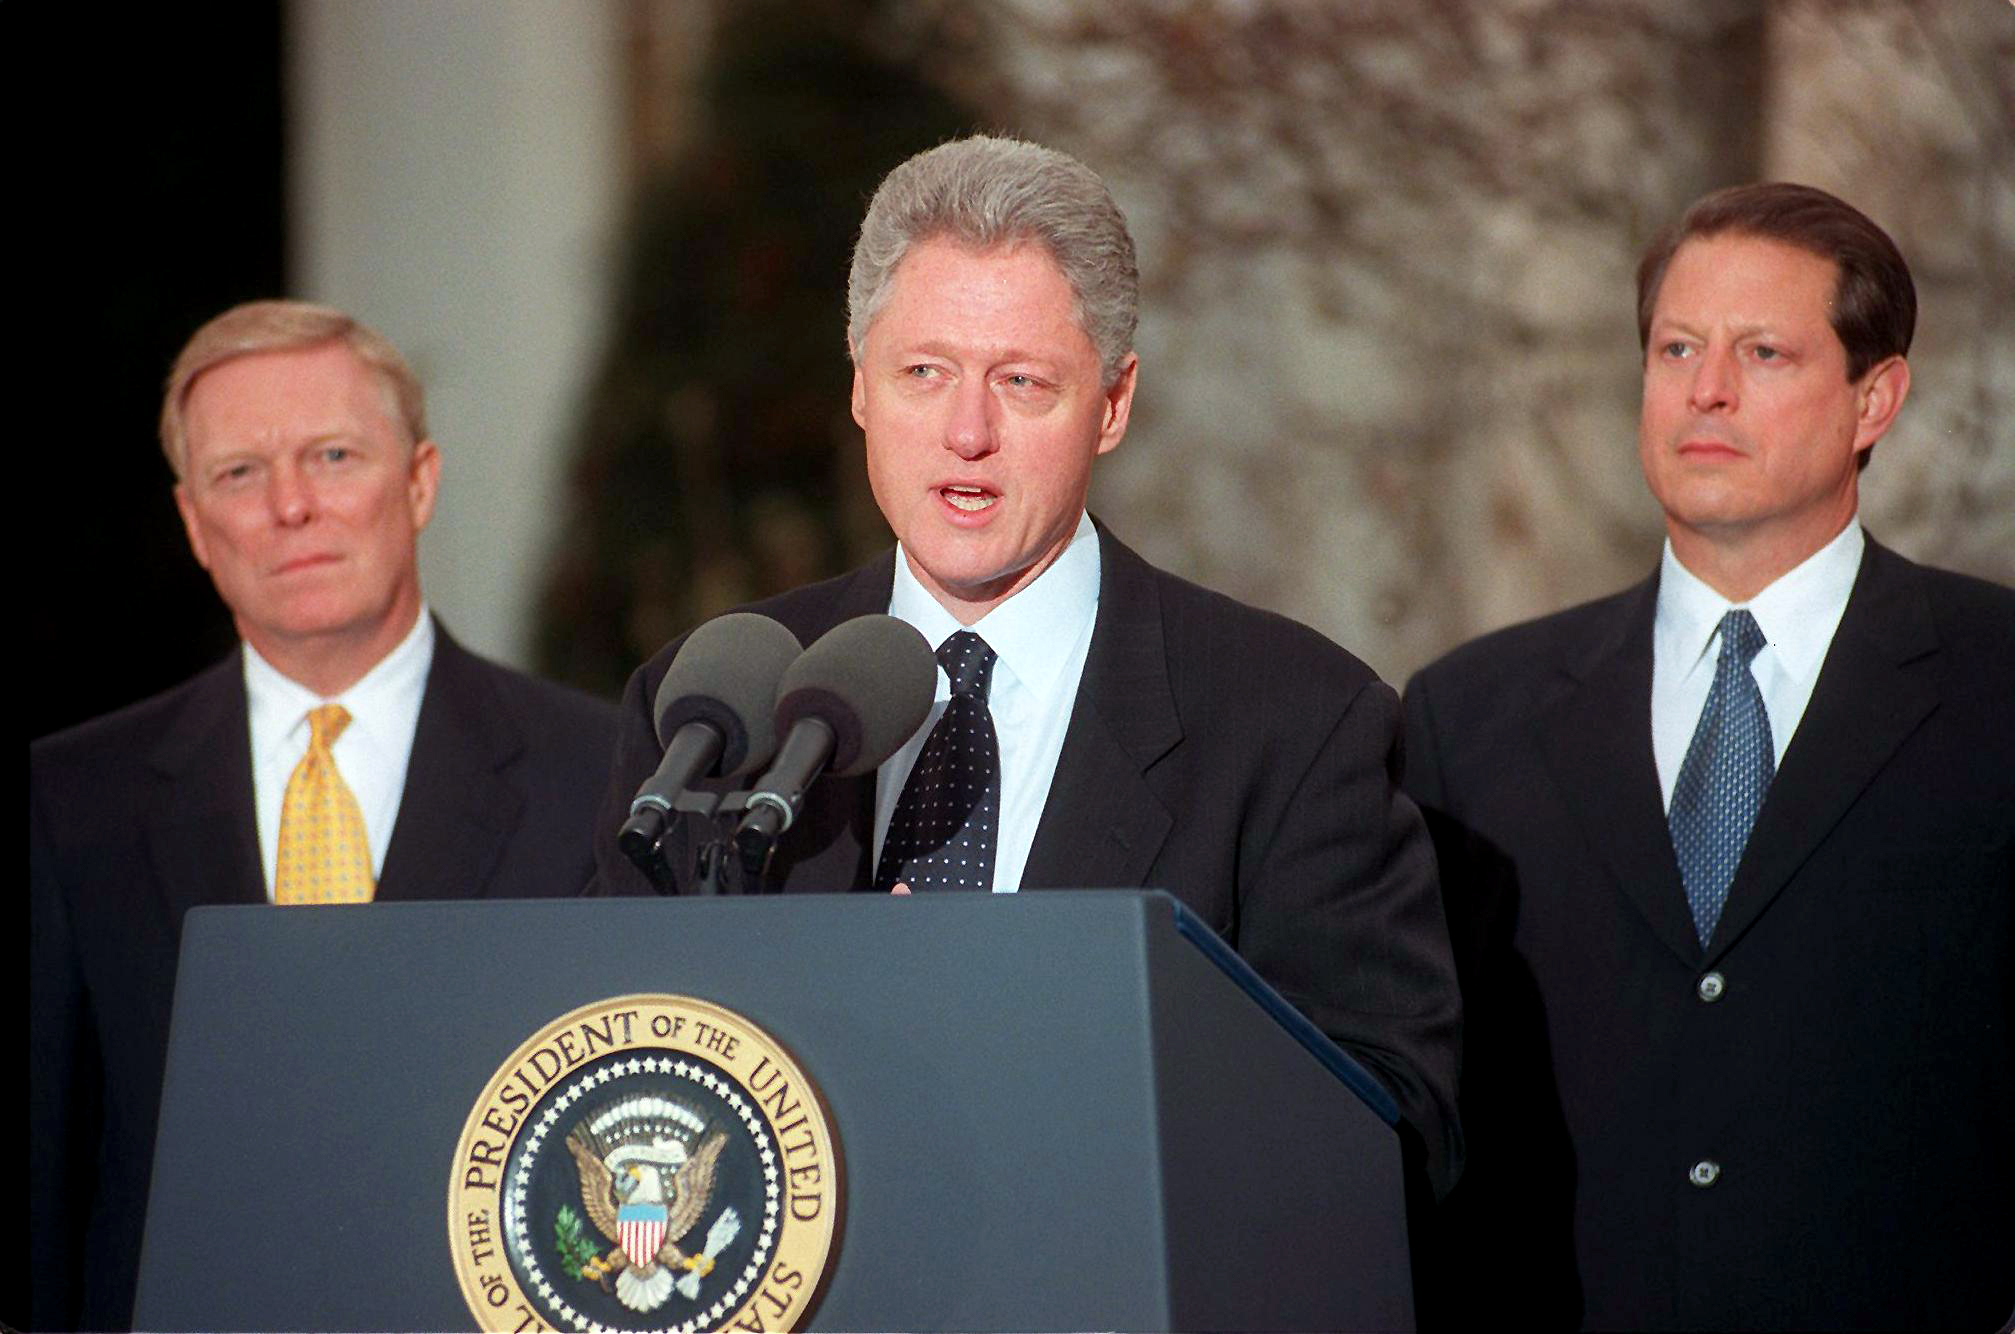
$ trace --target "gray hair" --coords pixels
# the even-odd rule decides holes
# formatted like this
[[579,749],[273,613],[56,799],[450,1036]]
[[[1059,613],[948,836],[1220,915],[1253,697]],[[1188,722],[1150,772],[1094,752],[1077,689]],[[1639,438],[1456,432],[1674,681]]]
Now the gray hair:
[[178,480],[184,476],[188,452],[184,406],[193,382],[206,371],[239,357],[271,352],[304,350],[340,340],[377,379],[391,416],[404,427],[411,445],[427,438],[423,389],[407,362],[387,338],[349,315],[333,308],[295,300],[262,300],[240,304],[213,318],[195,332],[178,356],[167,379],[160,422],[161,445]]
[[893,169],[878,188],[864,218],[852,259],[848,286],[850,354],[858,360],[868,329],[888,299],[893,274],[913,243],[944,236],[977,249],[1035,241],[1047,249],[1076,294],[1075,319],[1098,351],[1107,388],[1113,384],[1131,350],[1138,321],[1138,274],[1134,245],[1121,212],[1102,180],[1089,167],[1067,154],[1029,142],[1003,137],[971,136],[922,152]]

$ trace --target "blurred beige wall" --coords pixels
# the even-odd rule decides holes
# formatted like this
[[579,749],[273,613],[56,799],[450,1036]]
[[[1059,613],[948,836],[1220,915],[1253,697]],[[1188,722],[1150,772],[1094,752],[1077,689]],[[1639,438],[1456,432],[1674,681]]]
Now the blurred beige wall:
[[1956,0],[1801,3],[1523,0],[1519,3],[1111,4],[1092,15],[1061,0],[1011,0],[985,8],[995,62],[975,87],[1029,133],[1079,153],[1111,177],[1141,239],[1146,296],[1133,436],[1108,465],[1094,500],[1117,528],[1167,566],[1315,624],[1398,681],[1463,638],[1624,586],[1649,572],[1663,531],[1634,459],[1638,379],[1633,272],[1643,243],[1700,192],[1746,179],[1790,178],[1837,191],[1891,229],[1913,264],[1922,300],[1912,400],[1865,478],[1863,517],[1874,534],[1912,556],[2015,583],[2015,7]]
[[532,612],[555,531],[565,460],[589,365],[600,350],[622,170],[621,15],[614,5],[553,0],[292,0],[288,5],[292,272],[297,295],[348,309],[386,333],[411,359],[428,390],[429,424],[444,457],[439,508],[421,544],[422,582],[429,601],[466,645],[507,662],[529,664]]
[[[2015,583],[2015,148],[2015,7],[1992,0],[1696,0],[1432,0],[1173,2],[1169,0],[903,0],[883,6],[872,35],[1003,126],[1081,154],[1113,183],[1141,242],[1144,284],[1141,393],[1129,441],[1103,468],[1093,502],[1126,538],[1171,569],[1317,625],[1396,681],[1461,638],[1625,585],[1651,568],[1662,529],[1635,468],[1634,260],[1649,234],[1705,189],[1770,174],[1835,189],[1892,230],[1914,264],[1923,299],[1912,400],[1866,479],[1864,516],[1875,534],[1911,555]],[[442,512],[424,547],[428,593],[467,639],[519,659],[545,554],[583,375],[601,337],[606,255],[630,160],[674,119],[706,39],[708,0],[293,0],[300,272],[307,294],[355,307],[412,351],[429,383],[447,461]],[[840,330],[843,275],[833,275],[833,331]],[[635,77],[640,47],[659,73]]]

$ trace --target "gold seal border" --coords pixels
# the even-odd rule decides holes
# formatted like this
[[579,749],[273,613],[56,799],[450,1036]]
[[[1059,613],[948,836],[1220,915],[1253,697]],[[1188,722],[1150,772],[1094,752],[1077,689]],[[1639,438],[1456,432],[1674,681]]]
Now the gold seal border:
[[521,1288],[505,1254],[502,1233],[503,1167],[550,1090],[580,1067],[618,1052],[679,1054],[709,1062],[733,1079],[767,1125],[777,1146],[782,1222],[764,1278],[715,1328],[794,1329],[815,1307],[830,1275],[843,1225],[843,1171],[830,1111],[821,1093],[781,1042],[744,1016],[705,999],[672,993],[633,993],[590,1002],[553,1019],[518,1046],[485,1085],[459,1136],[449,1179],[447,1222],[450,1249],[463,1297],[480,1328],[492,1331],[534,1331],[554,1328]]

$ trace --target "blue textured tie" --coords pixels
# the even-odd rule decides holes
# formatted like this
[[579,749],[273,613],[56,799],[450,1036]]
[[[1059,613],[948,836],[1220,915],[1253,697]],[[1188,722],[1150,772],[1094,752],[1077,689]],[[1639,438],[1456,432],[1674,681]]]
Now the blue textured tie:
[[925,743],[899,797],[888,828],[876,876],[876,888],[885,892],[900,880],[913,891],[956,890],[991,891],[1000,806],[1000,770],[998,740],[987,700],[995,653],[977,634],[962,630],[949,637],[936,653],[953,685],[951,698]]
[[1768,715],[1748,665],[1766,641],[1749,611],[1730,610],[1720,624],[1721,645],[1712,686],[1678,776],[1669,813],[1669,829],[1696,929],[1703,947],[1713,934],[1750,832],[1774,773],[1774,750]]

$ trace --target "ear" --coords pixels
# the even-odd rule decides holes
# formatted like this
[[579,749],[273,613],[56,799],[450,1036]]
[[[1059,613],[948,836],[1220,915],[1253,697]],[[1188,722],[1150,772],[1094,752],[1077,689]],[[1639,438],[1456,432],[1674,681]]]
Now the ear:
[[178,481],[173,489],[173,495],[193,553],[200,567],[207,571],[211,566],[194,502],[189,493],[187,481]]
[[1129,351],[1118,375],[1110,387],[1105,390],[1096,453],[1102,455],[1117,447],[1124,436],[1130,419],[1130,409],[1137,381],[1138,358],[1135,353]]
[[854,421],[865,431],[867,426],[866,415],[866,397],[863,373],[856,358],[853,373],[850,400],[851,414]]
[[1886,433],[1906,399],[1911,381],[1910,371],[1906,360],[1900,356],[1892,356],[1865,373],[1856,389],[1856,431],[1853,447],[1856,452],[1866,451]]
[[434,510],[437,497],[441,455],[432,440],[422,440],[414,446],[409,463],[408,492],[409,506],[415,533],[425,528]]

